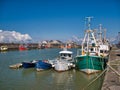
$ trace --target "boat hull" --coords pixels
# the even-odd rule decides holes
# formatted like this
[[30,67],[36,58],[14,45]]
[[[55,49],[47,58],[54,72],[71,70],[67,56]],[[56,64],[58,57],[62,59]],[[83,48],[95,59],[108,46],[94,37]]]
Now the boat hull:
[[55,65],[54,68],[55,70],[60,72],[64,71],[69,70],[69,68],[68,63],[64,61],[59,61],[59,60],[53,65]]
[[1,46],[0,49],[2,51],[7,51],[8,49],[8,47],[6,46]]
[[28,49],[27,46],[21,45],[19,47],[20,52],[21,51],[23,51]]
[[49,63],[45,62],[41,60],[42,61],[38,61],[35,65],[37,71],[45,70],[48,69],[52,68],[52,65]]
[[77,56],[76,59],[76,68],[88,74],[89,74],[101,71],[105,69],[106,67],[106,65],[108,58],[105,58],[97,56],[88,56],[90,55],[86,56],[88,55],[84,56],[80,55],[82,56]]
[[12,69],[20,69],[18,68],[22,67],[22,63],[18,63],[16,64],[8,66]]
[[35,63],[29,62],[22,62],[22,66],[25,68],[31,68],[35,67]]

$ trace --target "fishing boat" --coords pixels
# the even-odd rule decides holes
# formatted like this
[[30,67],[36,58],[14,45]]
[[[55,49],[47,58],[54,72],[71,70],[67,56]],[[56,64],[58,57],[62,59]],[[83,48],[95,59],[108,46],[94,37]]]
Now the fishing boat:
[[4,46],[1,46],[0,49],[1,51],[5,51],[9,49],[8,48],[5,44]]
[[[102,24],[100,24],[99,27],[98,37],[97,41],[99,46],[99,56],[104,56],[105,57],[109,56],[110,46],[109,42],[110,41],[106,40],[106,29],[105,29],[102,28]],[[104,33],[104,37],[103,36]],[[103,31],[104,29],[104,32]]]
[[36,70],[39,71],[46,70],[52,68],[52,66],[49,62],[48,60],[39,60],[35,65]]
[[39,61],[37,60],[34,60],[30,61],[26,61],[22,62],[22,66],[25,68],[31,68],[35,67],[35,64]]
[[19,45],[19,49],[20,51],[27,50],[28,49],[26,45],[21,45],[23,44]]
[[56,59],[53,64],[54,65],[54,69],[57,71],[65,71],[71,69],[73,66],[74,68],[74,61],[72,56],[73,52],[72,51],[68,51],[65,47],[64,50],[60,51],[59,54],[59,58]]
[[90,27],[90,23],[91,17],[87,17],[88,23],[87,22],[88,28],[89,29],[85,30],[85,35],[83,40],[82,45],[81,53],[77,53],[75,65],[76,65],[76,68],[88,74],[89,74],[101,71],[105,69],[106,67],[106,63],[108,58],[106,57],[101,56],[100,54],[100,50],[99,46],[100,47],[96,41],[96,39],[94,33],[94,29],[93,31]]
[[109,55],[109,46],[107,45],[99,45],[99,53],[100,51],[99,56],[108,57]]

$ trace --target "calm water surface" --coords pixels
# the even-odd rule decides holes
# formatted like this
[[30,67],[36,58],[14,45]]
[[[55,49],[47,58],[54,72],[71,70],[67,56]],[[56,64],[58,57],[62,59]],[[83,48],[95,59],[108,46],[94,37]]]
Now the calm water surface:
[[[38,72],[33,68],[27,69],[22,68],[14,70],[9,68],[9,65],[15,64],[24,61],[38,60],[49,59],[53,59],[57,57],[59,53],[58,52],[62,49],[43,49],[39,50],[35,50],[21,51],[16,51],[0,52],[0,90],[84,90],[100,90],[102,85],[103,77],[100,78],[89,86],[87,88],[87,86],[96,76],[100,74],[100,73],[89,75],[87,75],[84,73],[74,69],[69,71],[63,72],[57,72],[52,69],[44,71]],[[76,54],[77,50],[75,49],[70,49],[74,52],[74,57]]]

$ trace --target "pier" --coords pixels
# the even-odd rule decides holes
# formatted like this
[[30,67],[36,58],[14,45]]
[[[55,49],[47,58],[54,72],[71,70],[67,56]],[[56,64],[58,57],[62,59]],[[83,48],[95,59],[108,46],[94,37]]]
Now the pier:
[[104,80],[101,90],[120,90],[120,48],[114,47],[113,47],[110,53],[108,65]]

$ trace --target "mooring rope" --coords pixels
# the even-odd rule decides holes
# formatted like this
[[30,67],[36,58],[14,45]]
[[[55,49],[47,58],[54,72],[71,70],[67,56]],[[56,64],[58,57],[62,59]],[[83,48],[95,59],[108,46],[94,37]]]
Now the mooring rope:
[[105,71],[101,71],[103,72],[99,75],[88,84],[86,84],[88,85],[81,90],[84,90],[88,87],[100,77],[107,71],[107,67],[106,69],[103,70]]
[[111,70],[115,72],[119,77],[120,75],[120,73],[115,70],[114,67],[113,69],[109,63],[107,64]]

